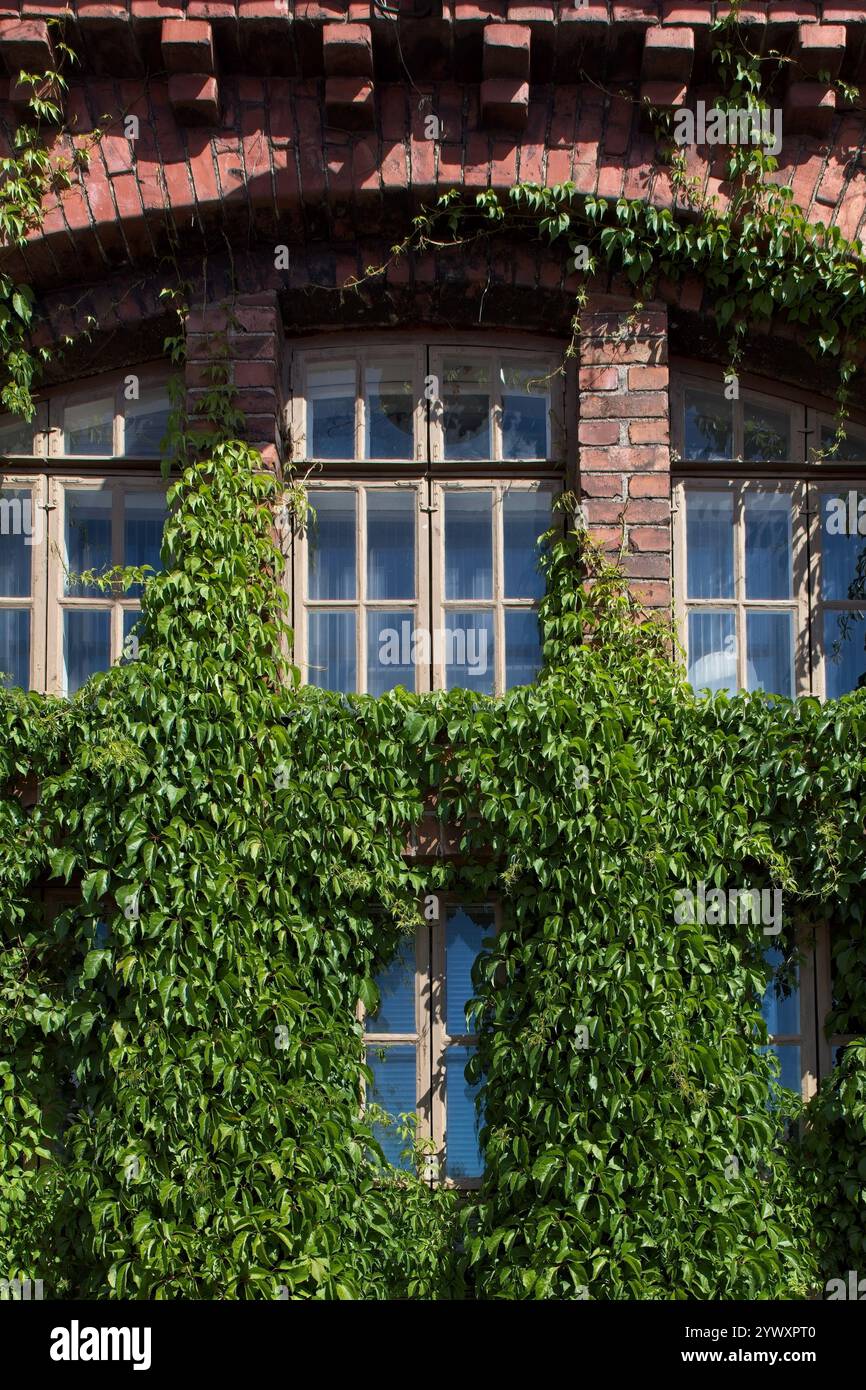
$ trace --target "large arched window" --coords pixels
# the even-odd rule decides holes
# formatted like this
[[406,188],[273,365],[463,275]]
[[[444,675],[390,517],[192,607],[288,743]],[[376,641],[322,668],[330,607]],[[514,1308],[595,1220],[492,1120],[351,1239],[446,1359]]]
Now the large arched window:
[[160,444],[167,427],[169,408],[164,367],[151,365],[55,391],[42,401],[32,424],[8,416],[0,421],[0,679],[6,685],[71,695],[96,671],[104,670],[134,649],[134,629],[140,606],[140,591],[103,590],[92,580],[117,566],[145,566],[159,570],[166,488],[159,471]]
[[551,506],[565,468],[565,396],[560,354],[531,340],[422,342],[391,338],[379,341],[297,345],[293,351],[291,429],[293,466],[308,481],[309,517],[295,538],[292,592],[297,661],[307,682],[329,689],[380,694],[399,685],[417,691],[462,686],[490,695],[532,680],[541,664],[537,609],[543,588],[537,539],[551,526]]

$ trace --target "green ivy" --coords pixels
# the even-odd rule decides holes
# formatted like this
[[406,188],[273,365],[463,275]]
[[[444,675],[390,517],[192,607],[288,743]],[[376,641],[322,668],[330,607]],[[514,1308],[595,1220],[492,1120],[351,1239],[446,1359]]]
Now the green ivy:
[[[15,128],[12,153],[0,157],[0,247],[24,248],[31,234],[41,228],[44,218],[44,198],[50,193],[58,196],[71,185],[76,174],[89,164],[89,149],[77,146],[71,158],[55,157],[46,145],[49,137],[62,127],[64,94],[68,84],[61,67],[38,75],[20,71],[17,76],[18,86],[28,91],[27,116]],[[35,349],[28,338],[33,319],[34,297],[32,289],[0,271],[0,406],[31,421],[36,410],[31,390],[49,353],[47,348]],[[77,57],[62,37],[62,21],[49,21],[49,27],[55,31],[54,47],[61,64],[75,63]],[[90,138],[92,144],[99,140],[101,132],[96,129]]]
[[[0,1264],[59,1293],[88,1297],[397,1297],[768,1297],[805,1295],[863,1243],[863,1179],[854,1163],[863,1079],[862,1053],[832,1113],[823,1097],[807,1114],[810,1150],[800,1149],[771,1101],[771,1061],[759,1052],[764,939],[748,929],[676,924],[675,890],[686,883],[782,885],[788,902],[785,937],[816,902],[835,915],[843,947],[863,957],[858,885],[862,876],[863,696],[795,705],[759,696],[697,700],[668,654],[668,629],[640,618],[623,581],[576,532],[551,544],[543,616],[546,667],[536,683],[494,700],[465,691],[349,698],[301,686],[279,655],[286,636],[280,553],[272,538],[273,482],[246,446],[221,442],[174,486],[162,571],[146,586],[140,659],[93,678],[73,700],[2,692],[2,984]],[[480,1192],[467,1200],[386,1167],[359,1104],[364,1051],[355,1007],[432,890],[501,895],[504,925],[475,969],[487,1171]],[[470,867],[415,865],[402,851],[431,794],[460,831]],[[843,1239],[816,1238],[831,1218],[803,1154],[833,1144],[834,1174],[847,1203]],[[52,916],[38,892],[67,886],[72,900]],[[37,804],[25,811],[15,786],[36,777]],[[845,1126],[851,1153],[833,1141],[831,1124]],[[864,1013],[862,967],[850,1007]]]

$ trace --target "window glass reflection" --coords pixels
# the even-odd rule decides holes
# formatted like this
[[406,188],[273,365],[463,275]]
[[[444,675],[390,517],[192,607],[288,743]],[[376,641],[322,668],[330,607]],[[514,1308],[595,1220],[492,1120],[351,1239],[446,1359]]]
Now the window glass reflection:
[[685,393],[684,457],[688,460],[697,461],[728,460],[733,457],[733,403],[724,399],[720,393],[688,388]]
[[730,492],[689,490],[686,497],[687,555],[688,559],[687,592],[689,598],[734,598],[734,499]]
[[752,599],[785,599],[790,597],[793,591],[792,556],[792,503],[790,494],[747,488],[744,499],[746,582],[746,597]]
[[112,456],[114,451],[113,439],[114,403],[113,398],[107,397],[95,401],[67,405],[63,411],[64,452],[68,455],[91,456]]
[[445,595],[447,599],[467,600],[488,599],[492,597],[493,585],[492,491],[459,491],[450,489],[445,492]]
[[348,361],[310,367],[307,374],[307,450],[310,458],[354,460],[355,456],[355,414],[356,374],[354,361]]
[[412,377],[397,362],[386,362],[365,368],[365,456],[369,459],[412,459],[414,454],[414,402]]
[[548,370],[543,364],[515,365],[504,362],[500,369],[500,388],[502,407],[502,458],[510,460],[545,459],[549,454],[548,435],[549,408]]
[[446,359],[443,365],[443,379],[441,387],[445,459],[488,460],[493,458],[491,435],[489,367],[487,363],[462,362],[456,359]]
[[329,600],[347,600],[356,598],[356,531],[357,497],[354,491],[311,489],[308,494],[310,513],[308,524],[308,591],[310,599]]
[[770,462],[785,461],[791,459],[790,414],[787,410],[777,410],[746,401],[743,406],[743,456],[745,460]]

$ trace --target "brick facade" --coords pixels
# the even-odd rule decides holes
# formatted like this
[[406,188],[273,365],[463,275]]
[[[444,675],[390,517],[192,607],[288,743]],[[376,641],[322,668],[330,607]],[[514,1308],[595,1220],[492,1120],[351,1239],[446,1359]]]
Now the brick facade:
[[[66,36],[82,57],[65,101],[70,132],[55,141],[58,157],[89,148],[90,166],[68,190],[46,202],[44,226],[22,252],[3,252],[3,270],[37,290],[37,343],[76,340],[53,372],[71,378],[158,354],[171,322],[159,290],[181,279],[190,289],[188,388],[193,406],[206,388],[210,333],[227,329],[232,373],[251,438],[274,468],[284,461],[283,336],[336,328],[519,329],[567,340],[577,284],[562,255],[525,242],[451,255],[435,248],[391,263],[385,275],[346,295],[345,284],[386,259],[416,210],[450,188],[508,190],[515,181],[574,182],[579,192],[673,203],[669,179],[654,167],[655,145],[640,104],[643,97],[671,107],[712,97],[709,25],[720,6],[713,3],[591,3],[575,8],[540,0],[534,5],[400,2],[400,25],[373,6],[346,0],[175,4],[134,0],[120,5],[73,3]],[[625,287],[601,282],[581,325],[576,429],[581,491],[592,528],[612,551],[625,544],[625,564],[639,594],[652,606],[669,603],[671,579],[668,364],[671,353],[712,352],[702,284],[660,285],[660,300],[630,325]],[[748,3],[742,12],[757,45],[792,56],[779,170],[807,214],[859,238],[866,213],[863,116],[826,85],[827,73],[853,83],[866,79],[866,5]],[[8,152],[20,113],[19,69],[45,71],[53,61],[55,5],[0,0],[0,146]],[[688,170],[724,205],[724,151],[693,148]],[[788,370],[768,345],[764,356],[773,371]]]
[[191,310],[186,319],[187,351],[185,378],[187,407],[191,420],[195,422],[199,405],[212,383],[211,368],[215,361],[225,362],[228,380],[236,389],[232,404],[246,417],[245,438],[262,453],[265,464],[280,473],[283,457],[282,406],[283,334],[280,308],[274,292],[238,294],[231,301]]
[[581,502],[590,534],[608,550],[622,556],[623,567],[637,596],[649,607],[669,607],[671,598],[670,430],[668,380],[668,315],[663,305],[649,307],[635,317],[631,308],[593,307],[582,316],[579,361],[579,434],[578,471]]

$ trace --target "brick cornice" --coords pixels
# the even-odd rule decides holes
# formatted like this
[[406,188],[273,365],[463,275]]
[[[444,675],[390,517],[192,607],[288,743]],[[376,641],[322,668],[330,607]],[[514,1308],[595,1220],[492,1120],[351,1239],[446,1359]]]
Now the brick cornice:
[[[325,80],[302,82],[285,79],[221,76],[218,124],[192,126],[186,104],[214,100],[210,77],[174,74],[169,78],[87,82],[70,87],[67,112],[74,135],[59,142],[58,153],[88,142],[88,132],[99,126],[104,132],[91,154],[90,167],[66,193],[48,198],[43,230],[21,254],[6,250],[0,257],[9,273],[38,285],[74,280],[123,264],[144,265],[195,235],[207,243],[228,233],[289,245],[328,225],[404,235],[412,209],[453,187],[509,189],[517,180],[556,183],[571,179],[580,193],[646,199],[660,206],[673,206],[668,174],[655,166],[655,142],[641,127],[639,106],[618,96],[607,97],[593,84],[529,88],[524,126],[516,133],[483,130],[480,123],[481,90],[446,82],[424,84],[421,97],[404,84],[376,84],[375,104],[358,89],[373,125],[348,133],[328,118]],[[824,140],[809,132],[787,133],[779,156],[780,176],[792,183],[795,199],[813,221],[835,222],[849,238],[866,234],[866,124],[861,116],[830,114],[832,129]],[[723,208],[726,197],[723,150],[689,149],[689,173]],[[0,104],[0,142],[10,146],[16,113]],[[334,77],[327,81],[365,84],[363,78]],[[518,84],[520,79],[495,78],[488,81]]]
[[[639,81],[644,67],[648,81],[680,78],[683,57],[671,59],[677,71],[663,72],[665,50],[680,47],[677,31],[691,30],[696,80],[706,77],[711,45],[710,26],[722,0],[591,0],[577,8],[567,0],[539,0],[527,5],[501,0],[399,0],[400,23],[362,0],[211,0],[125,0],[121,3],[32,3],[28,0],[0,0],[0,51],[6,64],[17,61],[12,55],[13,26],[42,27],[65,8],[70,13],[66,32],[87,70],[116,77],[163,71],[160,48],[163,24],[211,25],[215,58],[221,70],[313,77],[324,75],[325,28],[365,26],[369,31],[373,66],[372,80],[394,80],[401,70],[401,55],[413,74],[466,81],[519,74],[483,73],[484,28],[506,24],[526,28],[530,34],[530,81],[574,81],[579,69],[590,65],[598,80]],[[743,5],[743,20],[753,28],[756,44],[800,57],[815,70],[834,70],[840,53],[832,31],[845,33],[843,76],[852,82],[866,76],[866,4],[830,0],[777,0]],[[830,37],[830,54],[822,53],[822,39],[808,36],[814,26]],[[645,59],[644,48],[649,34],[652,57]],[[657,33],[672,35],[670,46]]]

